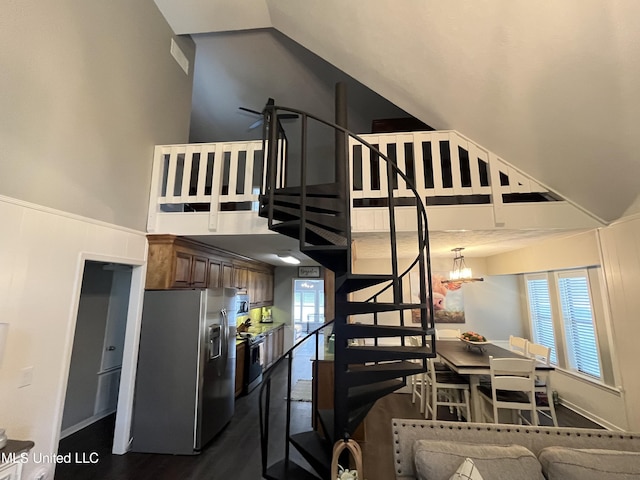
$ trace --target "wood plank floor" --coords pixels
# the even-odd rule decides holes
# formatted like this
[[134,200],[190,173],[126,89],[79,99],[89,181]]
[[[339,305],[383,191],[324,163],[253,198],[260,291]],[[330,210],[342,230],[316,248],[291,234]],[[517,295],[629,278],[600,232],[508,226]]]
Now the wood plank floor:
[[[231,422],[199,455],[191,456],[163,455],[132,453],[120,456],[111,454],[114,420],[113,415],[62,440],[59,447],[59,454],[69,453],[88,456],[94,451],[98,454],[99,461],[94,464],[58,464],[54,480],[152,480],[190,480],[209,479],[257,480],[261,478],[261,469],[258,412],[258,389],[236,401],[236,412]],[[412,404],[408,394],[391,394],[377,402],[366,419],[367,441],[362,444],[366,480],[389,480],[394,478],[392,459],[391,418],[422,418],[416,406]],[[312,405],[308,402],[292,402],[292,432],[309,430]],[[597,425],[561,406],[558,410],[559,422],[561,426],[588,428],[599,428]],[[277,405],[273,425],[276,426],[275,418],[284,416],[285,402],[284,380],[279,388],[274,380],[274,399],[283,399]],[[271,444],[280,449],[284,448],[283,428],[276,428]],[[296,462],[303,463],[299,455],[292,448],[292,457]],[[283,369],[275,374],[283,381],[286,375]]]

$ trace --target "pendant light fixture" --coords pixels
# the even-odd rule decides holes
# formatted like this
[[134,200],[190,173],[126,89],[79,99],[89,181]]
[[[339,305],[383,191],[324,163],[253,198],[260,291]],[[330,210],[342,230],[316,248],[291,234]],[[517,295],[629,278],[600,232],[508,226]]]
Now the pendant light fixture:
[[453,266],[448,279],[441,282],[446,284],[451,283],[466,283],[470,282],[483,281],[484,279],[480,277],[473,277],[471,269],[466,266],[463,255],[460,253],[465,249],[461,247],[457,247],[451,250],[454,254]]

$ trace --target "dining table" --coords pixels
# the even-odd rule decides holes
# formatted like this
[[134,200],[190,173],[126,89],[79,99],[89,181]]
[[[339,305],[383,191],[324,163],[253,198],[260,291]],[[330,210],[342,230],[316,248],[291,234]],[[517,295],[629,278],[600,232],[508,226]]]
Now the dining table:
[[[489,342],[481,344],[470,344],[457,339],[455,340],[438,340],[436,344],[436,353],[440,360],[456,373],[469,376],[471,409],[471,421],[482,422],[481,414],[482,410],[478,388],[481,377],[490,375],[489,357],[500,358],[523,358],[522,354],[504,348]],[[550,371],[554,370],[554,366],[536,361],[536,375],[546,379]]]

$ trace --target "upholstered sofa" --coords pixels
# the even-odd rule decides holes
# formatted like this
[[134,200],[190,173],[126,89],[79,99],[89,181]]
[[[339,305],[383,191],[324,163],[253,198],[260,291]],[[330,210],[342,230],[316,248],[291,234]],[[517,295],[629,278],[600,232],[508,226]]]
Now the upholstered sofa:
[[448,480],[467,458],[471,458],[484,480],[500,480],[505,479],[534,480],[595,480],[608,479],[621,480],[640,479],[640,434],[591,429],[540,427],[514,425],[452,422],[405,419],[392,419],[392,428],[396,480]]

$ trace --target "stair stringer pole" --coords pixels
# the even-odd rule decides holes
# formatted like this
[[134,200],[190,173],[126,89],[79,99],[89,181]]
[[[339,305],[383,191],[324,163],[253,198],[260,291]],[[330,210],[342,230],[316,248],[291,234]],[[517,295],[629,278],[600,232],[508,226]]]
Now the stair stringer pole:
[[[348,365],[346,359],[348,342],[344,330],[348,321],[348,317],[342,307],[348,301],[347,294],[335,291],[335,310],[334,373],[334,442],[343,438],[348,427],[349,418],[348,401],[347,373]],[[338,185],[340,197],[345,204],[344,220],[347,254],[347,261],[343,272],[334,272],[336,276],[348,274],[352,271],[350,209],[351,205],[349,180],[348,175],[348,140],[345,132],[336,130],[335,135],[335,180]],[[338,82],[335,86],[335,123],[341,127],[348,129],[347,98],[347,90],[345,82]]]

